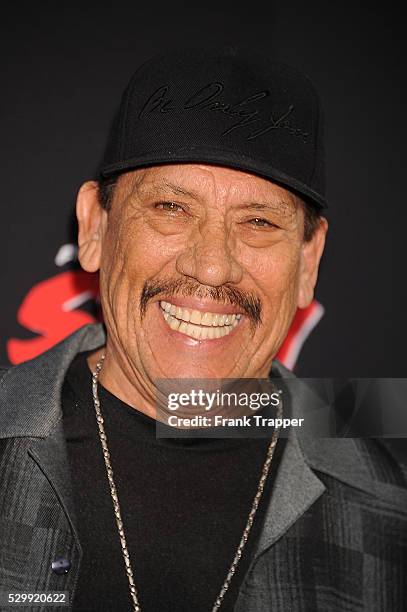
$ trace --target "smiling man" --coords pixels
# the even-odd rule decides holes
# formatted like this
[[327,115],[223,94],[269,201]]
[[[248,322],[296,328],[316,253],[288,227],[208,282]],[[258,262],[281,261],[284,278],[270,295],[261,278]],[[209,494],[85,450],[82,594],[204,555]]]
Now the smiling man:
[[[84,270],[99,274],[104,325],[86,326],[37,359],[6,371],[2,376],[0,446],[0,572],[1,610],[19,600],[41,609],[64,602],[72,611],[135,610],[144,612],[234,610],[238,612],[358,610],[399,610],[404,595],[405,533],[405,476],[389,455],[370,440],[299,439],[294,429],[312,395],[300,384],[275,358],[298,308],[306,308],[312,300],[326,235],[322,117],[319,99],[309,80],[293,69],[259,56],[232,51],[181,50],[153,58],[136,71],[125,91],[96,180],[83,184],[77,198],[79,260]],[[288,434],[281,436],[275,419],[257,418],[273,425],[263,437],[161,437],[156,435],[158,381],[200,379],[268,380],[276,392],[281,424],[294,415]]]

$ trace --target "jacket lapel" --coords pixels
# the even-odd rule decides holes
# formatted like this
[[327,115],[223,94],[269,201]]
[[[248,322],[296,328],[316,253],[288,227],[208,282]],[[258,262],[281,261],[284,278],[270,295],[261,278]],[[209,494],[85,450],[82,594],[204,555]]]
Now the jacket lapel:
[[[288,432],[286,443],[272,488],[272,492],[266,513],[262,531],[256,548],[254,560],[285,533],[325,491],[325,487],[309,466],[303,451],[300,438],[292,427]],[[272,366],[271,375],[277,376],[281,380],[283,405],[289,406],[290,418],[300,418],[303,414],[303,404],[312,405],[312,395],[309,388],[279,362],[275,360]],[[280,435],[285,435],[283,429]]]
[[269,547],[275,543],[306,511],[325,491],[325,486],[308,466],[303,455],[296,436],[290,435],[287,441],[275,479],[261,534],[255,552],[255,559]]

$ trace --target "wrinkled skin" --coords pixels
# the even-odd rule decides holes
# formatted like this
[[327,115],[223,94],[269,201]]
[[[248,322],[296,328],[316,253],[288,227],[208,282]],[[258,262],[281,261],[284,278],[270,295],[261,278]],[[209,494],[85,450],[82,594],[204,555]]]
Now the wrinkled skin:
[[[111,210],[107,212],[100,207],[96,183],[86,182],[78,193],[77,212],[79,224],[79,258],[83,269],[93,272],[100,270],[100,293],[107,334],[106,358],[100,378],[102,384],[122,400],[154,417],[155,381],[159,378],[196,377],[207,378],[248,377],[252,378],[267,377],[272,361],[287,333],[297,308],[306,308],[312,300],[328,224],[322,219],[311,241],[303,242],[304,214],[300,200],[287,190],[261,177],[229,168],[197,164],[171,164],[133,171],[121,176],[115,189]],[[243,314],[239,325],[227,336],[212,340],[199,341],[171,329],[164,320],[159,304],[160,300],[174,301],[177,297],[180,305],[214,313],[216,307]],[[241,306],[216,300],[210,294],[211,288],[236,288],[241,296],[251,296],[261,306],[261,321],[254,322]],[[178,280],[178,287],[185,285],[196,287],[195,297],[168,292],[148,298],[143,315],[140,300],[146,282],[152,283]],[[98,351],[88,359],[92,369],[102,352]]]

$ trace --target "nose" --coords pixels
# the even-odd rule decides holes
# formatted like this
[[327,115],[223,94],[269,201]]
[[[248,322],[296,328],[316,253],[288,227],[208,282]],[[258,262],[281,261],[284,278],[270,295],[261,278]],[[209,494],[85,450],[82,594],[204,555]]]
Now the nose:
[[177,271],[181,274],[196,279],[200,284],[216,287],[229,283],[238,284],[242,277],[242,269],[232,252],[232,238],[228,233],[223,224],[213,225],[202,227],[191,237],[188,247],[181,253],[177,259],[176,265]]

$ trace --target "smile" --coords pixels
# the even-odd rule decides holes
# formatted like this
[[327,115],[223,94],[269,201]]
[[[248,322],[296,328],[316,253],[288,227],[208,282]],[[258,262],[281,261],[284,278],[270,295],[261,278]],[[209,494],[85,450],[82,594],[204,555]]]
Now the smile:
[[197,340],[211,340],[220,338],[229,334],[238,324],[241,318],[241,314],[232,313],[228,314],[213,313],[204,311],[199,311],[177,306],[165,301],[160,301],[160,307],[165,321],[172,330],[177,331]]

